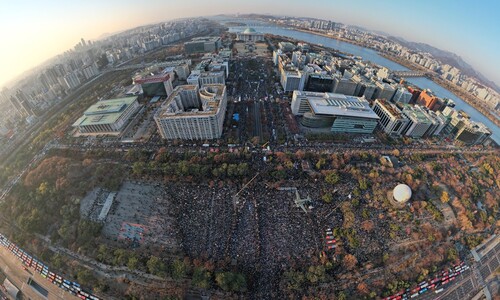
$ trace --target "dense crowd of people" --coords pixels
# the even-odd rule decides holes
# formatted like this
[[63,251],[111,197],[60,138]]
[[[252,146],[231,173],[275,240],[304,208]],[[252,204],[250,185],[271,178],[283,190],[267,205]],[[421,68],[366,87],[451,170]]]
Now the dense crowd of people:
[[[323,247],[321,239],[321,228],[313,215],[304,212],[294,204],[295,192],[281,191],[268,187],[263,183],[258,182],[250,185],[240,193],[236,203],[234,196],[240,187],[230,187],[226,185],[219,187],[184,185],[167,186],[167,195],[171,197],[178,213],[177,221],[183,243],[183,250],[192,257],[205,257],[216,262],[230,258],[232,263],[236,265],[248,276],[249,290],[265,298],[277,295],[281,272],[289,268],[292,261],[307,263],[311,256]],[[305,188],[304,193],[313,192],[309,188]]]

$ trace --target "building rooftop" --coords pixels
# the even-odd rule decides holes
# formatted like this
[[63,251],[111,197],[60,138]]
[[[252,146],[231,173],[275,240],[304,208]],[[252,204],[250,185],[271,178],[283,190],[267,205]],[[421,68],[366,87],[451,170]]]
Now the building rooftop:
[[241,33],[246,34],[253,34],[258,33],[254,28],[250,28],[250,27],[246,29]]
[[405,104],[403,110],[404,113],[410,118],[412,118],[416,120],[420,123],[433,123],[428,116],[426,112],[416,105],[414,106],[408,105],[410,104]]
[[380,104],[382,106],[393,116],[398,119],[400,119],[402,118],[401,111],[393,104],[384,100],[385,99],[376,99]]
[[192,40],[185,43],[186,44],[194,43],[207,42],[215,42],[221,39],[219,38],[221,37],[215,37],[207,36],[205,37],[196,37],[192,39]]
[[111,124],[117,121],[126,109],[128,107],[137,100],[137,97],[127,97],[125,98],[120,98],[100,101],[96,103],[91,106],[84,112],[83,116],[78,119],[73,125],[74,126],[96,125]]
[[165,67],[158,65],[154,65],[147,68],[138,74],[133,77],[134,84],[140,84],[166,81],[170,79],[170,74],[174,72],[175,68],[171,66]]
[[305,97],[307,98],[312,111],[317,115],[329,115],[342,116],[366,118],[375,119],[379,119],[379,117],[370,107],[368,101],[363,98],[333,93],[304,92],[298,91],[294,91],[299,96]]

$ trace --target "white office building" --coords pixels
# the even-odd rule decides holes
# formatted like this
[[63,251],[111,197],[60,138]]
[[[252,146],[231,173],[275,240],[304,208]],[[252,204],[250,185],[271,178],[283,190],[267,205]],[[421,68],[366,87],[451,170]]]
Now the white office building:
[[154,118],[162,138],[169,139],[204,140],[221,138],[227,102],[226,87],[221,84],[209,84],[204,85],[200,88],[196,85],[185,85],[176,87],[173,92],[165,101],[155,115]]
[[401,135],[404,129],[407,125],[409,123],[409,119],[405,117],[397,107],[393,104],[382,99],[376,99],[373,105],[373,110],[380,118],[378,121],[380,128],[386,133],[390,135]]

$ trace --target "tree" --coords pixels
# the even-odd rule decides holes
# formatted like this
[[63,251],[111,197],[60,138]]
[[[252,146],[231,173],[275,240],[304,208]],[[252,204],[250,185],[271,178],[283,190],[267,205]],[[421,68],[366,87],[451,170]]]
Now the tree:
[[333,199],[333,198],[332,194],[328,193],[324,193],[326,194],[323,194],[322,199],[325,203],[331,203]]
[[191,283],[196,287],[206,289],[210,288],[210,284],[211,278],[212,276],[210,272],[201,267],[198,267],[194,269],[194,270]]
[[132,170],[135,175],[142,175],[144,171],[145,165],[145,163],[143,162],[137,161],[139,162],[135,162],[132,167]]
[[132,256],[128,258],[127,266],[128,268],[133,271],[138,269],[138,265],[139,261],[137,257],[133,256]]
[[452,247],[450,249],[449,247],[446,253],[447,260],[452,262],[456,261],[458,257],[458,253],[456,249]]
[[147,262],[147,266],[149,273],[150,273],[154,275],[159,275],[163,273],[165,269],[165,265],[163,263],[159,258],[155,256],[151,256],[149,260]]
[[348,270],[353,270],[357,263],[358,262],[355,256],[351,254],[346,254],[343,259],[343,266]]
[[187,271],[187,267],[183,260],[182,261],[177,259],[175,260],[174,260],[171,266],[172,274],[172,278],[173,278],[177,280],[181,279],[186,276]]
[[447,191],[443,191],[440,198],[443,204],[444,203],[448,203],[450,199],[449,200],[449,195]]
[[243,275],[239,273],[225,272],[221,272],[216,275],[216,282],[219,287],[225,291],[245,291],[247,286],[246,280],[244,276]]
[[307,271],[306,276],[310,283],[314,284],[323,281],[325,278],[325,267],[321,265],[317,265],[319,266],[310,266]]
[[329,171],[325,177],[325,181],[330,184],[333,185],[337,184],[340,180],[340,178],[339,174],[335,171]]
[[89,269],[83,269],[77,272],[77,278],[80,283],[80,284],[87,285],[87,286],[91,285],[93,284],[91,284],[94,279],[94,277]]
[[366,190],[368,188],[368,184],[365,178],[362,178],[358,180],[359,185],[359,189],[364,190]]
[[292,290],[301,290],[303,285],[305,281],[305,277],[303,273],[301,272],[292,271],[288,271],[284,273],[284,277],[286,282],[287,289]]
[[128,262],[128,253],[123,249],[116,249],[113,253],[114,255],[113,264],[116,265],[120,266],[123,265]]
[[357,287],[357,291],[362,295],[367,295],[370,291],[367,284],[364,282],[360,282]]

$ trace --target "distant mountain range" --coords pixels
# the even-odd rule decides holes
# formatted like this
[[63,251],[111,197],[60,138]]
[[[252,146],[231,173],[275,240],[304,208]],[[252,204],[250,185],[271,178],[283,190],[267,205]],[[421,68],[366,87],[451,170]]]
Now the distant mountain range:
[[388,39],[395,41],[408,48],[412,50],[426,52],[431,54],[435,58],[445,64],[447,64],[457,68],[461,70],[463,74],[469,76],[477,78],[482,84],[491,88],[495,90],[500,93],[500,87],[493,82],[489,80],[483,75],[467,63],[459,56],[451,52],[442,50],[424,43],[410,42],[400,37],[388,36]]

